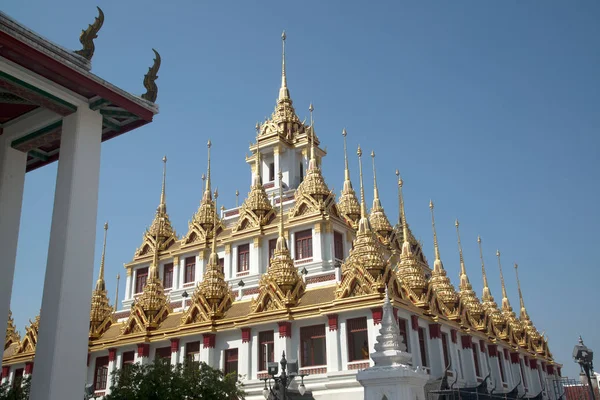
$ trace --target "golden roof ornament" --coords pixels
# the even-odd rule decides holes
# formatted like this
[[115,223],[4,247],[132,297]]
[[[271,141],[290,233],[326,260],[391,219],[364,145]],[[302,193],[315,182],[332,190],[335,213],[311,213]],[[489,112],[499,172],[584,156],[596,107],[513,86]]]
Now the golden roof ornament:
[[104,279],[105,264],[106,244],[108,225],[108,223],[104,223],[104,235],[103,248],[98,278],[92,296],[91,303],[90,318],[89,335],[90,339],[98,339],[106,331],[113,321],[113,309],[110,305]]
[[234,228],[234,232],[246,229],[261,228],[269,223],[275,216],[274,210],[262,183],[260,159],[261,158],[260,147],[260,142],[258,139],[258,134],[260,130],[260,126],[257,122],[257,144],[256,148],[254,172],[251,189],[240,210],[240,215]]
[[482,269],[483,287],[482,301],[482,305],[487,315],[489,316],[492,323],[498,330],[503,330],[505,322],[501,312],[498,307],[497,303],[492,295],[488,284],[484,261],[482,249],[482,242],[479,235],[477,239],[479,250]]
[[346,223],[356,229],[361,215],[360,205],[357,198],[351,182],[348,163],[346,139],[347,133],[345,127],[342,132],[342,135],[344,139],[344,143],[345,177],[343,187],[337,205],[341,215],[345,219]]
[[35,353],[38,338],[40,318],[39,313],[35,318],[33,322],[29,319],[29,325],[25,329],[25,334],[22,340],[19,344],[19,348],[17,349],[16,353]]
[[498,261],[498,265],[500,273],[502,292],[503,297],[502,302],[502,312],[503,316],[507,322],[513,332],[517,337],[517,341],[522,330],[522,327],[515,314],[511,306],[508,298],[504,280],[503,275],[501,261],[501,255],[499,250],[497,250],[496,254]]
[[348,257],[342,264],[341,268],[342,274],[341,282],[337,285],[336,294],[337,299],[374,294],[382,294],[389,285],[394,296],[402,299],[402,292],[397,278],[388,261],[383,258],[381,249],[370,224],[366,209],[363,181],[362,162],[362,151],[359,145],[357,152],[359,160],[359,174],[361,201],[361,217],[358,223],[357,233]]
[[159,206],[157,208],[154,220],[149,228],[144,232],[142,245],[136,250],[134,259],[146,257],[153,253],[166,250],[175,243],[178,239],[177,235],[171,224],[167,211],[166,200],[166,167],[167,159],[165,155],[162,160],[163,162],[163,173],[162,186]]
[[[215,213],[213,222],[214,230],[212,238],[211,251],[206,269],[202,281],[199,282],[192,296],[190,307],[184,313],[182,317],[182,323],[186,324],[214,320],[223,317],[224,313],[230,308],[234,300],[234,297],[225,279],[224,274],[219,263],[216,245],[217,241],[217,219]],[[218,191],[214,191],[215,207],[218,196]]]
[[516,276],[518,288],[519,297],[520,301],[520,314],[519,318],[522,324],[524,329],[530,338],[534,340],[538,340],[541,336],[535,327],[526,310],[520,285],[518,270],[518,265],[516,262],[514,265]]
[[424,302],[428,289],[428,283],[425,278],[424,272],[420,262],[413,250],[413,246],[409,241],[410,236],[406,219],[404,203],[402,191],[403,181],[398,173],[398,185],[400,204],[400,211],[402,227],[402,236],[403,240],[402,249],[400,257],[400,261],[397,267],[397,273],[411,301],[420,306],[425,306]]
[[311,102],[309,109],[311,117],[310,134],[311,142],[310,159],[308,169],[305,177],[298,187],[295,192],[295,197],[296,201],[290,213],[290,217],[293,218],[309,213],[317,213],[329,215],[337,215],[337,210],[335,206],[335,195],[328,187],[323,177],[315,156],[315,142],[313,112],[314,108]]
[[430,296],[435,292],[437,299],[443,304],[442,310],[447,317],[457,317],[458,296],[446,273],[440,256],[435,225],[434,212],[434,204],[430,199],[429,206],[431,214],[435,257],[434,266],[429,283]]
[[9,309],[8,318],[5,338],[4,351],[13,344],[17,344],[21,341],[20,335],[16,328],[12,315],[12,311]]
[[116,278],[115,300],[114,307],[114,311],[116,312],[118,308],[119,291],[120,273],[117,273]]
[[375,160],[375,153],[373,150],[371,153],[373,171],[374,187],[374,194],[373,203],[369,218],[370,223],[373,230],[385,245],[389,245],[390,234],[394,231],[389,221],[381,204],[377,183]]
[[158,72],[160,68],[161,62],[161,58],[159,53],[154,49],[151,50],[155,53],[155,58],[153,64],[148,71],[144,77],[143,84],[146,89],[145,93],[141,95],[141,99],[142,98],[155,104],[157,98],[158,92],[158,88],[156,84],[156,80],[158,79]]
[[279,182],[279,200],[280,214],[278,238],[275,249],[268,268],[267,273],[263,274],[259,282],[259,293],[257,298],[252,300],[251,308],[253,313],[280,310],[284,310],[296,305],[305,291],[305,284],[297,269],[294,264],[289,251],[284,234],[283,191],[283,175],[280,169],[278,174]]
[[96,17],[93,23],[88,25],[88,29],[82,30],[79,40],[83,47],[79,50],[75,51],[75,53],[83,57],[89,61],[91,61],[95,51],[95,46],[93,41],[97,38],[97,34],[101,28],[104,22],[104,14],[100,7],[97,7],[98,11],[98,17]]
[[214,226],[214,215],[217,211],[215,204],[212,198],[211,187],[211,163],[210,152],[212,144],[210,140],[207,143],[207,171],[205,176],[202,176],[203,181],[205,181],[205,187],[199,207],[192,219],[192,221],[188,223],[188,232],[183,239],[182,244],[184,246],[193,244],[199,242],[207,244],[212,234]]
[[480,325],[482,322],[484,314],[484,310],[474,291],[467,275],[464,259],[459,229],[459,222],[456,218],[455,223],[460,260],[460,273],[459,298],[461,303],[468,313],[472,323],[480,330],[484,329],[485,327]]

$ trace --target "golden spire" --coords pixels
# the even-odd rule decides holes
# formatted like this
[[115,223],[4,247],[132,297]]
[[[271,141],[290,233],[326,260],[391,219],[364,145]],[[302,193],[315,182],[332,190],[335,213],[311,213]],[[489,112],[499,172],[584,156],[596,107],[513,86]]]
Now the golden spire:
[[118,308],[118,303],[119,295],[118,297],[119,289],[120,275],[121,274],[117,273],[116,280],[116,289],[115,298],[114,311],[116,312]]
[[317,168],[317,165],[315,157],[315,148],[314,150],[315,142],[314,125],[313,114],[314,108],[312,103],[311,102],[309,106],[310,118],[310,134],[311,132],[310,138],[311,144],[310,153],[309,170],[313,170]]
[[389,244],[389,235],[394,231],[385,213],[380,201],[377,183],[375,163],[375,154],[373,150],[371,153],[373,170],[374,188],[374,195],[373,204],[369,219],[373,230],[380,235],[383,241],[386,245]]
[[523,321],[523,319],[528,319],[527,311],[526,311],[522,294],[518,272],[518,265],[516,262],[514,265],[516,276],[518,288],[519,297],[520,301],[520,317]]
[[459,226],[459,222],[456,218],[455,225],[457,234],[457,238],[460,260],[460,290],[471,290],[472,288],[466,272],[461,241],[460,237]]
[[520,300],[520,319],[523,326],[526,331],[531,338],[536,341],[542,337],[537,330],[533,324],[526,310],[522,294],[518,272],[518,266],[516,262],[514,265],[517,280],[519,296]]
[[341,213],[349,224],[355,227],[360,217],[360,206],[356,197],[356,194],[351,183],[348,163],[346,139],[347,133],[344,127],[342,134],[344,141],[345,178],[339,201],[338,202],[338,207]]
[[440,271],[443,269],[443,265],[440,256],[435,226],[434,213],[434,205],[431,199],[429,203],[430,213],[431,211],[432,226],[434,245],[435,260],[434,263],[434,271]]
[[509,299],[508,299],[504,281],[501,263],[500,253],[497,249],[496,255],[498,260],[498,264],[500,273],[502,292],[503,297],[502,302],[502,307],[503,311],[508,312],[512,312],[512,308],[510,305]]
[[108,225],[107,221],[104,225],[104,232],[103,249],[102,253],[100,266],[99,273],[96,285],[96,290],[100,290],[101,291],[105,290],[104,272],[105,268],[105,260],[106,244]]
[[370,223],[367,217],[367,213],[366,209],[364,187],[363,182],[362,159],[362,150],[359,144],[357,151],[357,153],[359,160],[359,172],[361,203],[361,217],[359,221],[358,233],[366,233],[371,231]]
[[482,268],[483,285],[482,304],[483,308],[488,314],[491,318],[493,323],[498,326],[505,324],[503,318],[495,300],[490,291],[488,284],[483,255],[482,248],[482,241],[479,235],[477,239],[479,249]]
[[260,162],[260,155],[261,157],[260,148],[260,143],[258,139],[258,135],[260,130],[260,126],[258,122],[257,122],[256,126],[257,134],[257,147],[256,151],[255,170],[255,179],[253,185],[257,186],[262,185],[261,173]]
[[457,235],[457,239],[460,258],[460,267],[461,271],[460,276],[460,284],[459,286],[460,290],[459,295],[461,300],[473,317],[480,317],[484,311],[482,306],[473,290],[466,272],[459,229],[459,222],[456,218],[455,224]]
[[207,200],[211,200],[211,181],[210,160],[210,156],[211,142],[212,141],[208,140],[207,145],[207,161],[207,167],[206,184],[205,189],[204,196]]
[[400,217],[402,228],[403,233],[403,237],[402,254],[408,255],[412,253],[411,246],[409,242],[408,230],[405,211],[402,188],[403,186],[403,181],[400,175],[398,170],[396,170],[396,174],[398,178],[398,192],[400,207]]
[[4,349],[5,350],[14,343],[19,344],[20,340],[21,340],[20,335],[16,328],[12,314],[12,312],[9,308],[7,325],[5,338]]
[[287,87],[286,70],[285,59],[285,46],[286,34],[284,29],[281,36],[282,42],[282,76],[281,87],[279,93],[279,101],[291,98],[290,97],[289,91]]

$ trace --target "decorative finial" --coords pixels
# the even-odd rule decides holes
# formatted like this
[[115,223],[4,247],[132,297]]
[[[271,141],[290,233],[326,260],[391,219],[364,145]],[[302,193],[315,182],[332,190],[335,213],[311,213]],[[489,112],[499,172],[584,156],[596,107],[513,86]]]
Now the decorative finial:
[[283,175],[281,169],[280,169],[278,174],[279,184],[279,192],[280,214],[279,236],[282,237],[284,236],[284,224],[283,203],[283,190],[282,192]]
[[505,282],[504,281],[502,268],[501,261],[501,255],[499,250],[497,250],[496,255],[498,259],[498,263],[500,274],[502,291],[503,299],[502,303],[503,305],[503,309],[510,307],[508,298],[505,286]]
[[405,247],[409,251],[411,247],[409,242],[408,233],[408,228],[406,220],[405,210],[402,191],[403,185],[403,180],[398,170],[396,170],[396,174],[398,178],[398,192],[400,207],[400,218],[402,226],[403,234],[403,251]]
[[525,307],[521,289],[520,284],[519,276],[518,271],[518,265],[516,262],[514,265],[516,276],[520,301],[521,314],[523,314],[525,311]]
[[257,138],[256,146],[256,150],[255,171],[256,169],[255,176],[255,182],[252,184],[256,186],[261,185],[262,185],[261,169],[260,160],[261,153],[260,152],[260,143],[258,139]]
[[239,192],[237,189],[235,193],[236,197],[236,208],[239,207]]
[[344,140],[344,150],[345,170],[345,183],[346,181],[350,182],[350,176],[348,160],[347,153],[347,146],[346,139],[347,133],[345,127],[342,131],[342,133]]
[[374,209],[377,202],[378,204],[379,202],[379,194],[378,190],[376,174],[375,159],[375,153],[373,150],[371,153],[373,171],[374,187],[374,199],[373,204],[374,202]]
[[104,291],[105,289],[104,273],[105,269],[105,261],[106,245],[108,225],[108,222],[105,222],[104,227],[104,232],[103,249],[102,253],[100,266],[98,279],[96,285],[96,290],[99,290]]
[[357,149],[357,153],[359,160],[359,171],[360,181],[361,203],[361,219],[366,218],[366,211],[365,198],[363,181],[362,162],[362,150],[360,146],[360,144]]
[[207,169],[206,178],[205,195],[207,194],[210,199],[211,189],[211,183],[210,156],[210,151],[212,144],[210,140],[208,140],[207,145]]
[[100,7],[97,7],[98,11],[98,17],[96,17],[93,23],[89,25],[87,29],[82,31],[81,35],[79,40],[83,47],[81,50],[74,51],[75,53],[85,58],[90,61],[94,55],[95,47],[93,40],[97,38],[97,34],[101,28],[103,24],[104,20],[104,14]]
[[463,253],[461,241],[459,229],[459,224],[460,226],[458,219],[455,219],[455,224],[457,235],[458,246],[460,259],[461,277],[461,283],[464,277],[468,283],[468,279],[466,275],[466,269],[465,267]]
[[166,155],[162,157],[163,165],[163,177],[161,193],[160,204],[161,207],[166,207],[166,167],[167,159]]
[[[217,232],[217,209],[218,189],[215,189],[214,194],[215,208],[215,212],[213,216],[213,238],[211,246],[211,255],[212,257],[216,257],[217,251],[216,252]],[[210,140],[209,142],[209,149],[210,147]],[[218,258],[217,260],[216,259],[218,265]]]
[[482,241],[479,235],[477,239],[480,255],[481,265],[482,269],[483,287],[483,298],[484,300],[489,297],[491,296],[491,294],[488,283],[487,278],[484,261],[482,249]]
[[314,122],[313,115],[314,108],[312,103],[311,102],[309,106],[310,118],[311,143],[309,169],[313,169],[317,167],[315,157],[314,147],[315,145]]
[[158,78],[158,72],[160,68],[161,62],[161,58],[159,53],[154,49],[152,49],[155,54],[154,64],[150,67],[148,73],[144,77],[143,84],[146,89],[146,93],[142,94],[142,98],[153,103],[156,101],[158,93],[158,88],[155,82]]
[[118,308],[119,291],[119,287],[120,275],[121,274],[117,273],[116,280],[116,289],[115,298],[114,311],[116,312]]
[[284,30],[281,35],[282,43],[282,79],[281,86],[279,94],[279,98],[278,101],[285,100],[290,98],[289,91],[287,87],[286,69],[285,60],[285,45],[286,35]]
[[434,269],[443,269],[443,266],[441,261],[437,237],[435,225],[434,212],[434,203],[430,199],[429,206],[431,213],[432,226],[434,245],[435,258],[434,265]]
[[255,127],[255,129],[257,133],[257,138],[260,134],[260,125],[258,121],[257,120]]

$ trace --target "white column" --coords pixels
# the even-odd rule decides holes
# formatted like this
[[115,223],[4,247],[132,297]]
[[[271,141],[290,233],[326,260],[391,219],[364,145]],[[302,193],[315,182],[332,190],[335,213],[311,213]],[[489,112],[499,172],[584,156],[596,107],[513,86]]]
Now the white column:
[[[171,339],[171,365],[176,365],[180,362],[179,351],[180,346],[179,345],[179,339]],[[183,354],[183,353],[184,352],[180,353]]]
[[60,154],[47,264],[42,303],[40,328],[36,354],[37,363],[32,379],[31,400],[51,400],[74,399],[80,397],[86,378],[85,364],[88,349],[89,310],[91,305],[90,286],[93,280],[93,271],[97,214],[102,122],[100,113],[80,106],[77,112],[63,119]]
[[182,257],[180,261],[179,278],[179,288],[183,288],[184,282],[185,282],[185,278],[184,273],[185,275],[185,269],[186,257]]
[[443,350],[441,338],[441,326],[438,324],[430,324],[428,331],[428,337],[426,338],[428,346],[428,350],[430,369],[430,374],[432,379],[441,377],[445,368],[443,354]]
[[205,268],[205,254],[204,250],[201,250],[199,254],[196,256],[195,277],[194,276],[195,280],[196,283],[202,280]]
[[251,334],[250,340],[244,342],[243,340],[238,349],[238,374],[242,376],[247,380],[252,379],[251,371],[252,357],[252,348],[253,338]]
[[461,352],[463,367],[464,377],[465,381],[472,385],[479,383],[477,381],[474,360],[473,350],[471,345],[472,343],[472,338],[468,336],[461,336],[461,343],[462,347]]
[[[249,362],[249,366],[247,379],[257,379],[257,373],[259,370],[259,334],[255,328],[252,333],[252,337],[250,351],[252,356],[250,357],[251,361]],[[276,334],[276,332],[273,333]]]
[[342,370],[341,365],[341,359],[340,355],[341,351],[340,346],[340,336],[343,332],[339,330],[339,325],[334,327],[336,329],[332,329],[327,323],[326,328],[326,347],[327,367],[327,372],[338,371]]
[[177,290],[180,286],[179,276],[180,266],[180,261],[178,257],[175,257],[173,261],[173,284],[172,286],[173,290]]
[[[2,254],[2,262],[0,268],[1,279],[0,280],[0,332],[5,332],[8,319],[8,314],[12,290],[21,213],[27,154],[10,147],[10,139],[3,134],[0,138],[0,254]],[[0,353],[0,363],[3,358]]]
[[132,275],[131,269],[128,269],[127,271],[126,282],[126,286],[125,291],[124,300],[128,300],[132,298],[131,297]]
[[491,377],[493,381],[496,392],[503,392],[504,390],[503,384],[500,372],[499,365],[500,361],[496,352],[496,350],[490,350],[491,346],[495,346],[497,350],[497,345],[488,345],[489,365],[491,373]]
[[250,245],[250,264],[249,268],[250,274],[260,274],[261,256],[261,248],[260,237],[256,237]]
[[414,367],[419,366],[423,367],[421,359],[421,353],[420,349],[418,333],[418,329],[413,328],[412,316],[411,319],[407,321],[408,327],[407,325],[409,338],[410,351],[412,355],[412,364]]
[[322,252],[323,248],[322,243],[322,227],[319,223],[313,227],[312,233],[313,261],[318,261],[322,260]]

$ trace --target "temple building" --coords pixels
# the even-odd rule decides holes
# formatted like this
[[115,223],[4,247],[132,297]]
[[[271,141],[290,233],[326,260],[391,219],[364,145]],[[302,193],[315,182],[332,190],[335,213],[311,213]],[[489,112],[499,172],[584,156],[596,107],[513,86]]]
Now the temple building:
[[[227,209],[219,206],[211,175],[211,152],[217,151],[208,140],[204,191],[197,210],[191,210],[187,229],[178,235],[167,211],[167,158],[163,159],[162,187],[154,217],[127,265],[125,292],[119,307],[111,306],[104,280],[105,268],[103,255],[97,282],[92,294],[87,379],[100,397],[110,390],[110,373],[130,363],[148,363],[156,357],[167,359],[174,364],[185,360],[202,361],[227,373],[238,372],[250,399],[261,399],[268,362],[278,361],[284,350],[288,359],[297,359],[307,389],[315,399],[363,399],[363,388],[356,378],[357,372],[374,364],[370,358],[381,326],[384,301],[387,291],[405,348],[412,354],[412,365],[429,373],[431,383],[445,377],[459,387],[492,386],[496,393],[516,393],[524,397],[552,398],[545,390],[549,378],[560,375],[561,365],[554,361],[545,336],[539,333],[528,314],[519,285],[519,314],[513,310],[502,278],[500,304],[496,302],[487,281],[481,238],[479,242],[484,289],[480,296],[473,290],[463,256],[459,224],[456,220],[458,251],[452,273],[448,273],[438,246],[433,206],[430,202],[434,258],[431,265],[410,228],[403,198],[404,182],[396,171],[400,220],[392,226],[379,196],[374,153],[370,153],[373,172],[373,202],[369,209],[366,205],[363,150],[359,147],[355,159],[346,148],[346,129],[335,145],[344,146],[345,170],[341,193],[337,197],[323,175],[321,165],[325,156],[313,119],[314,107],[309,105],[309,122],[299,119],[287,84],[284,33],[281,84],[275,108],[270,118],[256,125],[256,134],[247,161],[251,170],[251,184],[242,205]],[[34,369],[37,335],[37,319],[28,326],[22,339],[9,319],[2,366],[2,380],[17,383]],[[359,170],[359,183],[350,181],[350,166]],[[456,287],[449,278],[454,272],[460,279]],[[499,271],[502,276],[501,252],[496,252]]]

